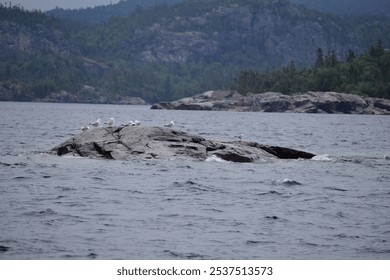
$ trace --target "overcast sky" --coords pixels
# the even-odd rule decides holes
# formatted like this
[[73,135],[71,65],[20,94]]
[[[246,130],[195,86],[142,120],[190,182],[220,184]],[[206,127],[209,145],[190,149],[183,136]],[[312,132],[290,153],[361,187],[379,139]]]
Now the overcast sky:
[[120,0],[0,0],[1,3],[10,2],[12,3],[12,6],[20,4],[22,6],[26,9],[36,9],[44,11],[50,10],[56,7],[67,9],[69,8],[72,9],[91,7],[102,5],[107,5],[111,3],[116,3]]

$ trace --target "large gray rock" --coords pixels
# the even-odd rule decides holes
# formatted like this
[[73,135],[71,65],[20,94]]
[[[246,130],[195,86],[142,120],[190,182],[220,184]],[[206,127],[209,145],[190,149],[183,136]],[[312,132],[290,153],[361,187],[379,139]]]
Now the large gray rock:
[[171,102],[165,102],[154,104],[151,109],[201,110],[232,111],[280,112],[319,113],[365,114],[390,114],[390,100],[375,98],[364,98],[357,95],[332,92],[309,92],[302,94],[287,95],[272,92],[257,94],[250,94],[242,95],[234,91],[211,91]]
[[263,145],[254,142],[234,141],[229,142],[223,141],[212,141],[196,135],[168,128],[156,127],[136,126],[134,127],[96,128],[85,131],[69,139],[63,143],[53,148],[51,152],[58,155],[72,154],[84,157],[124,160],[129,160],[134,158],[149,159],[168,159],[177,158],[181,159],[190,158],[198,160],[205,160],[210,157],[215,156],[227,161],[240,162],[254,162],[260,160],[270,160],[279,158],[286,159],[296,159],[300,158],[307,159],[312,158],[315,154],[308,153],[287,148]]

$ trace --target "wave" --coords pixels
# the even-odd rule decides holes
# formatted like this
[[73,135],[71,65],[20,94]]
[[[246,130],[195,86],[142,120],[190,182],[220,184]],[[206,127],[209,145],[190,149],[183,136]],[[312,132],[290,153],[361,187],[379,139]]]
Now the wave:
[[311,160],[316,161],[331,161],[335,160],[328,155],[328,154],[322,154],[314,156]]
[[195,253],[180,253],[169,250],[165,250],[162,252],[167,253],[170,255],[170,256],[181,259],[198,259],[196,260],[203,259],[210,259],[207,256]]
[[287,178],[286,178],[282,180],[276,180],[271,183],[275,184],[279,184],[292,186],[293,185],[301,185],[303,184],[295,180]]
[[206,162],[217,162],[222,163],[226,163],[229,161],[224,160],[219,157],[215,156],[217,155],[213,155],[209,157],[206,160]]

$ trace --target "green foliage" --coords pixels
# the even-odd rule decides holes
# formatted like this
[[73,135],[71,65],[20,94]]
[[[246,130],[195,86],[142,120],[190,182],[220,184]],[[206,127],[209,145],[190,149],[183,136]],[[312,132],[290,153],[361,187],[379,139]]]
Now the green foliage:
[[380,41],[357,59],[352,51],[349,52],[345,62],[339,62],[333,52],[324,58],[320,49],[317,52],[317,60],[314,68],[297,70],[293,63],[289,67],[285,67],[279,70],[268,71],[259,73],[251,71],[243,71],[236,79],[233,88],[242,94],[250,92],[257,93],[272,91],[290,94],[308,91],[334,91],[350,93],[374,97],[386,98],[390,99],[390,51],[384,48],[381,41]]
[[48,11],[47,14],[60,18],[67,20],[75,21],[80,22],[88,22],[94,24],[104,22],[108,20],[112,17],[121,17],[129,15],[131,12],[155,6],[164,3],[170,4],[174,4],[179,2],[183,2],[185,0],[130,0],[126,1],[122,0],[118,2],[120,3],[114,4],[97,6],[93,8],[77,9],[72,10],[68,9],[57,8],[53,10]]
[[[4,35],[18,39],[20,34],[37,40],[35,47],[45,45],[44,41],[55,46],[51,49],[34,51],[34,46],[27,50],[0,40],[0,82],[11,82],[22,86],[27,99],[43,98],[52,92],[64,90],[93,96],[92,91],[79,91],[86,84],[111,96],[138,96],[149,102],[168,101],[208,90],[225,88],[242,69],[253,69],[254,71],[243,72],[237,80],[236,87],[243,93],[269,90],[289,93],[310,90],[337,90],[377,96],[388,96],[389,56],[383,47],[375,46],[360,57],[357,49],[348,53],[347,63],[340,63],[334,53],[317,52],[317,64],[313,69],[298,69],[306,63],[299,61],[274,71],[256,72],[268,68],[283,66],[289,54],[279,44],[278,37],[295,36],[285,27],[313,23],[323,25],[330,39],[338,29],[337,40],[344,43],[344,26],[356,26],[363,42],[375,42],[371,39],[384,37],[383,45],[390,46],[390,36],[384,36],[390,29],[390,21],[384,18],[370,17],[363,20],[356,18],[341,19],[335,16],[326,15],[293,6],[286,0],[189,0],[184,4],[170,5],[174,0],[146,9],[135,7],[130,15],[107,19],[107,10],[130,5],[132,1],[121,1],[120,5],[105,6],[98,9],[83,9],[92,19],[97,11],[102,11],[102,17],[96,16],[100,24],[88,25],[65,22],[37,11],[30,12],[18,7],[9,8],[0,4],[0,22],[4,27]],[[157,25],[166,33],[200,32],[205,40],[215,42],[217,52],[205,51],[196,53],[184,63],[153,61],[145,62],[139,54],[160,43],[154,41],[160,31],[152,31]],[[204,16],[228,4],[250,10],[253,16],[245,25],[240,17],[231,17],[223,8],[220,15]],[[259,31],[255,24],[256,19],[270,17],[269,27]],[[57,42],[69,43],[70,48],[59,52]],[[155,3],[159,1],[150,0],[142,3]],[[277,14],[279,20],[273,20],[272,16]]]
[[5,61],[0,62],[0,81],[9,81],[24,85],[25,91],[29,93],[34,93],[39,98],[43,98],[49,93],[65,89],[70,90],[75,90],[79,88],[84,84],[87,83],[90,78],[84,64],[80,58],[69,56],[61,56],[50,53],[37,55],[39,54],[34,55],[24,52],[16,53]]
[[48,16],[40,11],[39,10],[29,11],[20,6],[8,6],[0,2],[0,21],[12,21],[17,22],[22,25],[34,29],[39,25],[50,26],[51,28],[64,29],[64,26],[62,22],[56,18],[52,16]]

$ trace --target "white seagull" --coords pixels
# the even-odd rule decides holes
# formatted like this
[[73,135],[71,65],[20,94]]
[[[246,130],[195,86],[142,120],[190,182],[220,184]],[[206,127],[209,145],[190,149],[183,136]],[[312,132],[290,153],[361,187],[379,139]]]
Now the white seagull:
[[241,141],[244,135],[245,134],[241,133],[238,135],[234,137],[239,139],[239,141]]
[[95,122],[91,123],[88,124],[91,125],[94,127],[99,127],[100,125],[100,118],[98,118]]
[[174,125],[174,121],[171,121],[163,126],[167,127],[173,127]]
[[91,128],[88,126],[83,126],[79,129],[84,132],[85,131],[89,130]]
[[115,121],[115,119],[114,118],[110,118],[105,124],[107,124],[108,127],[112,127]]
[[131,121],[129,121],[123,126],[127,126],[125,127],[130,126],[134,126],[135,125],[133,121],[129,120]]
[[142,123],[138,120],[135,120],[134,122],[134,126],[140,126],[141,124]]

